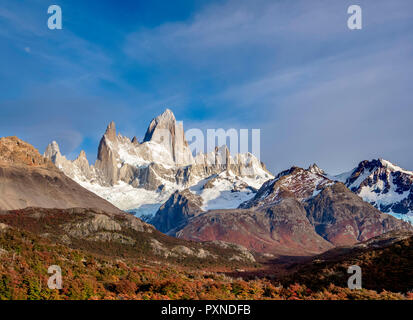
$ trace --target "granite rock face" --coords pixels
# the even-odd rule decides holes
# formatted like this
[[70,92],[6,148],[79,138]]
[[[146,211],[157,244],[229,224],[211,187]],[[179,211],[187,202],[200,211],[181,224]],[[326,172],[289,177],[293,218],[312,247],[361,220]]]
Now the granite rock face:
[[143,142],[147,142],[151,141],[163,145],[172,158],[176,166],[186,166],[194,163],[193,157],[185,137],[184,130],[182,122],[177,122],[174,115],[171,110],[167,109],[164,113],[152,120],[145,135]]
[[198,196],[192,193],[187,188],[181,192],[177,191],[172,194],[166,203],[162,205],[151,222],[159,231],[166,233],[173,233],[173,230],[186,225],[189,219],[203,212],[201,208],[202,204],[202,199]]
[[[117,132],[115,122],[110,122],[99,144],[96,163],[90,166],[83,151],[76,160],[72,161],[61,155],[58,144],[53,141],[46,149],[44,156],[49,159],[68,176],[90,190],[107,199],[124,210],[129,210],[145,204],[160,205],[172,194],[177,190],[183,190],[195,185],[201,181],[224,172],[229,176],[236,176],[240,179],[248,179],[244,183],[258,189],[264,181],[273,177],[255,156],[250,153],[231,155],[226,146],[217,147],[209,153],[200,153],[194,157],[185,138],[184,130],[182,122],[177,122],[171,110],[168,109],[150,122],[142,143],[135,137],[131,140]],[[149,195],[140,202],[139,197],[143,194],[148,195],[146,191],[153,192],[150,197],[157,200],[148,199]],[[134,201],[129,198],[134,197],[139,200]],[[145,190],[140,195],[139,190]]]

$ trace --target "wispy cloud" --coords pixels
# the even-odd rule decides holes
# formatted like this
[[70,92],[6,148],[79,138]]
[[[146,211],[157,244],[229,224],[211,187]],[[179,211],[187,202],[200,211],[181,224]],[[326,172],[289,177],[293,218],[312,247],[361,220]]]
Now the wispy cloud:
[[[0,120],[0,134],[21,134],[40,147],[50,140],[60,136],[62,147],[69,153],[85,147],[92,158],[97,146],[84,141],[97,142],[108,121],[115,120],[124,134],[142,136],[150,119],[167,107],[172,108],[187,127],[214,128],[262,128],[262,158],[273,171],[280,170],[292,164],[307,165],[315,161],[330,171],[346,169],[362,158],[384,156],[412,170],[413,156],[410,146],[409,120],[412,116],[409,71],[413,69],[412,51],[413,5],[409,0],[384,1],[364,0],[357,1],[363,9],[363,31],[350,31],[347,27],[347,8],[353,1],[313,1],[301,0],[293,1],[237,0],[210,2],[180,19],[173,19],[166,14],[154,24],[110,19],[106,11],[88,11],[86,2],[63,0],[65,23],[62,32],[52,32],[46,28],[46,2],[39,0],[21,5],[9,0],[0,10],[1,61],[8,61],[8,67],[0,69],[0,84],[9,88],[0,92],[0,105],[3,116]],[[123,18],[123,7],[102,2],[102,7]],[[144,2],[146,12],[155,12],[150,3]],[[128,23],[121,29],[119,23]]]

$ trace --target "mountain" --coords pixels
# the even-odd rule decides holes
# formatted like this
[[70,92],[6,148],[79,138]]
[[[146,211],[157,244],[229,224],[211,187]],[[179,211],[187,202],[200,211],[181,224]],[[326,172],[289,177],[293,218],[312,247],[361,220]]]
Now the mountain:
[[[273,177],[256,157],[250,153],[231,155],[226,146],[221,146],[208,153],[200,153],[193,157],[185,137],[182,123],[176,121],[175,116],[168,108],[165,112],[152,120],[141,143],[135,137],[131,139],[116,132],[116,127],[114,121],[109,124],[99,144],[96,163],[91,166],[86,158],[85,153],[81,152],[78,158],[72,161],[67,159],[61,154],[57,142],[51,142],[43,155],[49,159],[68,176],[89,190],[102,197],[121,209],[130,211],[143,218],[149,219],[175,191],[203,185],[209,180],[220,181],[222,190],[217,189],[215,194],[199,192],[203,194],[205,202],[214,202],[223,204],[225,208],[236,208],[240,203],[253,196],[252,191],[258,188],[267,180]],[[242,192],[243,196],[239,198],[239,193],[230,193],[230,185],[234,185],[234,179],[246,186]]]
[[336,246],[353,244],[358,242],[367,240],[371,238],[394,230],[405,231],[413,230],[413,227],[408,223],[381,212],[350,191],[346,186],[341,183],[336,183],[325,188],[316,196],[306,201],[307,217],[315,228],[318,234]]
[[161,206],[152,219],[147,220],[152,224],[160,231],[173,235],[175,229],[184,226],[191,217],[198,215],[212,209],[228,209],[235,208],[240,204],[254,196],[263,181],[251,179],[247,177],[241,178],[225,171],[218,174],[213,175],[191,187],[180,191],[175,191],[165,203]]
[[348,188],[361,197],[365,201],[371,204],[381,211],[392,215],[396,217],[413,223],[413,172],[405,170],[397,166],[386,160],[378,159],[377,160],[365,161],[360,162],[358,166],[349,172],[336,176],[330,178],[343,182]]
[[33,146],[15,137],[0,138],[0,220],[1,228],[11,227],[23,230],[69,247],[112,257],[119,257],[175,261],[188,259],[188,260],[220,265],[225,264],[251,263],[256,260],[249,251],[239,246],[220,243],[199,244],[166,236],[147,223],[128,213],[123,212],[105,200],[84,188],[68,177],[49,160],[41,155]]
[[413,230],[411,225],[381,212],[349,190],[345,185],[327,178],[312,166],[308,169],[294,167],[282,172],[273,179],[264,183],[253,198],[241,204],[238,209],[201,211],[200,199],[188,193],[175,194],[156,214],[153,223],[164,231],[189,240],[204,241],[220,240],[237,243],[256,251],[264,253],[288,255],[309,255],[325,251],[335,246],[350,245],[393,230]]
[[64,174],[49,160],[45,158],[31,145],[15,137],[6,137],[0,139],[0,209],[5,210],[20,209],[28,207],[58,208],[63,209],[77,207],[90,208],[94,208],[108,212],[115,213],[121,212],[120,210],[108,202],[82,187],[69,178]]
[[276,178],[265,183],[259,190],[254,198],[240,205],[241,208],[257,209],[261,210],[275,207],[286,198],[293,198],[299,201],[304,207],[307,213],[307,218],[317,233],[334,245],[352,244],[360,241],[364,241],[370,238],[392,230],[408,230],[413,229],[410,225],[381,212],[352,192],[342,183],[327,178],[322,170],[313,165],[306,169],[294,167],[279,174]]
[[318,169],[314,170],[314,165],[307,170],[295,166],[278,174],[275,178],[266,182],[258,191],[254,198],[241,204],[239,208],[263,208],[277,204],[282,199],[290,195],[301,202],[309,199],[317,195],[325,187],[334,183],[333,181],[320,174]]
[[201,208],[202,204],[202,199],[198,196],[193,194],[187,189],[180,192],[176,190],[170,197],[159,209],[153,218],[149,222],[162,232],[173,234],[173,230],[185,226],[190,218],[204,212]]
[[251,250],[270,255],[286,255],[290,256],[303,255],[313,255],[327,250],[333,247],[332,244],[327,241],[315,232],[313,227],[306,218],[306,212],[297,200],[287,199],[281,202],[277,207],[264,211],[258,210],[237,209],[219,210],[212,210],[190,219],[184,227],[176,232],[177,237],[189,240],[202,241],[216,241],[216,240],[239,244]]
[[295,167],[280,173],[276,178],[265,183],[259,190],[254,198],[240,205],[240,208],[261,209],[271,208],[278,205],[283,199],[294,198],[304,205],[307,212],[307,217],[319,235],[335,245],[352,244],[398,228],[408,228],[407,225],[390,216],[379,211],[352,192],[343,184],[326,177],[325,173],[314,164],[307,169]]

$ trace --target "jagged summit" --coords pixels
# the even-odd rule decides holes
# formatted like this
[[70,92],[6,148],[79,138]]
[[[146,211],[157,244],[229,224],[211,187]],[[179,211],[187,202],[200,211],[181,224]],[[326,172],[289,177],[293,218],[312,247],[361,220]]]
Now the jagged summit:
[[356,168],[346,173],[341,174],[336,176],[337,180],[349,185],[349,186],[358,188],[363,181],[361,181],[367,178],[373,173],[385,175],[385,174],[396,173],[404,174],[409,176],[413,175],[412,171],[405,170],[389,161],[379,158],[380,159],[367,160],[361,161]]
[[110,140],[112,140],[112,141],[116,139],[116,126],[114,121],[111,121],[107,127],[106,131],[104,135]]
[[84,150],[81,150],[77,159],[87,159],[87,158],[86,154]]
[[47,147],[46,149],[46,153],[50,153],[52,154],[59,153],[60,151],[60,149],[58,143],[56,141],[52,141]]
[[357,171],[363,171],[365,170],[372,171],[380,169],[386,169],[390,171],[391,172],[399,172],[410,175],[413,175],[413,171],[409,171],[402,168],[385,159],[380,158],[378,159],[368,160],[364,160],[360,162],[356,168],[349,172],[346,177],[344,174],[342,174],[343,178],[350,178],[351,175]]
[[156,131],[156,129],[163,129],[167,130],[174,136],[175,134],[176,120],[175,116],[171,110],[170,109],[166,109],[163,113],[158,116],[151,121],[147,130],[143,142],[151,141]]
[[413,171],[410,171],[403,169],[400,167],[387,160],[380,158],[378,160],[381,164],[382,166],[387,168],[392,171],[398,171],[406,174],[413,175]]
[[310,172],[318,174],[323,175],[325,174],[324,170],[323,170],[320,168],[318,166],[315,162],[314,164],[310,165],[308,169]]
[[350,190],[362,197],[364,201],[368,202],[383,212],[391,214],[399,218],[413,222],[413,172],[405,170],[387,160],[380,159],[367,160],[361,161],[356,168],[346,173],[333,177],[335,180],[343,182]]
[[57,142],[56,141],[52,141],[47,147],[44,153],[44,157],[45,157],[51,160],[55,163],[56,159],[56,156],[60,156],[61,155],[59,146]]
[[241,204],[239,208],[253,208],[266,207],[278,203],[281,199],[293,196],[295,198],[301,201],[305,201],[316,195],[324,188],[335,183],[333,181],[327,178],[317,172],[314,172],[311,168],[305,169],[294,166],[289,169],[281,172],[275,178],[264,183],[258,191],[254,198]]
[[[185,138],[183,123],[177,121],[171,109],[166,109],[163,113],[153,119],[150,123],[146,132],[145,137],[141,143],[135,137],[131,139],[117,132],[114,121],[109,124],[99,144],[97,159],[94,166],[88,164],[86,157],[82,154],[75,161],[70,161],[61,155],[55,144],[50,145],[44,154],[50,159],[65,173],[76,181],[123,209],[128,210],[148,206],[148,210],[154,213],[165,200],[175,191],[193,186],[210,177],[225,172],[225,179],[235,179],[244,180],[247,185],[257,188],[265,181],[273,177],[255,156],[250,153],[231,155],[226,145],[206,154],[201,153],[194,157]],[[239,194],[228,192],[226,203],[231,203],[231,199]],[[225,190],[229,189],[232,182],[227,181],[223,186]],[[237,207],[239,199],[232,204]],[[221,191],[216,193],[215,197],[220,196]]]

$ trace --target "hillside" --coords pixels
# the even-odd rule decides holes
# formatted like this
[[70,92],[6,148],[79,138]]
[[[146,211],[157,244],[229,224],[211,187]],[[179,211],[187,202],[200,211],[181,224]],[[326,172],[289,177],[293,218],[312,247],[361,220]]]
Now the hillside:
[[104,211],[114,213],[120,213],[121,211],[113,205],[82,187],[64,174],[49,160],[41,156],[37,150],[29,144],[15,137],[0,138],[0,209],[5,210],[20,209],[28,207],[59,208],[65,209],[74,207],[91,208],[97,208]]
[[412,266],[413,256],[413,233],[391,232],[352,246],[335,248],[320,255],[312,258],[310,262],[302,265],[294,265],[299,270],[291,276],[285,278],[282,282],[286,285],[298,282],[305,285],[313,290],[318,290],[322,288],[327,288],[332,283],[337,286],[346,287],[348,277],[347,268],[352,265],[356,265],[360,267],[362,271],[362,287],[371,290],[385,290],[395,292],[408,293],[412,294],[413,290],[413,270]]
[[[270,299],[303,300],[326,299],[338,300],[348,299],[352,300],[389,299],[413,299],[413,294],[400,294],[387,291],[361,290],[350,290],[333,283],[319,289],[311,289],[304,284],[295,283],[282,285],[277,281],[266,278],[243,279],[226,275],[229,270],[209,270],[201,267],[191,268],[163,263],[149,262],[138,262],[130,259],[120,258],[113,259],[81,250],[74,250],[64,245],[53,243],[49,239],[37,236],[29,232],[16,229],[0,223],[0,255],[2,263],[0,265],[0,300],[62,300],[107,299],[111,300],[140,299],[168,300],[173,299],[200,299],[205,300],[222,299],[226,300],[241,299],[265,300]],[[47,284],[48,275],[47,270],[50,265],[59,265],[62,269],[62,290],[49,290]],[[388,266],[383,272],[388,270]]]

